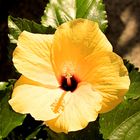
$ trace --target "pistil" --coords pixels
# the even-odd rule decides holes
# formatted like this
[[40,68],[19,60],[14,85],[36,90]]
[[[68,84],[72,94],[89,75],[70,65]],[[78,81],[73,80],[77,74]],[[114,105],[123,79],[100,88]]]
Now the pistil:
[[61,86],[60,86],[63,90],[67,91],[71,91],[72,92],[77,88],[78,82],[78,81],[74,75],[69,75],[65,76],[61,76],[61,83],[60,81]]

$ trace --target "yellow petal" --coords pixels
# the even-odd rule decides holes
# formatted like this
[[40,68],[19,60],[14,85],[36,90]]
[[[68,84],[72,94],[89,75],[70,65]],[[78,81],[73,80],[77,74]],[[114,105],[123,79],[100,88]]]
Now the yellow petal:
[[14,88],[16,88],[16,87],[24,84],[33,85],[40,86],[44,86],[44,87],[46,86],[38,82],[32,80],[28,78],[23,75],[21,75],[19,79],[18,79],[14,85]]
[[65,94],[64,91],[58,88],[56,89],[48,89],[40,86],[30,85],[23,84],[23,85],[18,86],[15,88],[14,89],[12,99],[9,100],[9,103],[16,112],[24,114],[30,113],[36,120],[42,120],[44,121],[52,119],[57,117],[64,109],[64,105],[66,100],[68,96],[67,95],[69,94]]
[[53,36],[54,35],[47,35],[35,34],[24,31],[24,32],[21,33],[18,40],[17,46],[13,54],[13,60],[14,64],[18,71],[30,79],[31,79],[34,81],[40,82],[40,83],[48,85],[53,85],[57,86],[58,84],[54,73],[53,70],[50,59],[50,48],[52,44]]
[[72,93],[68,103],[65,107],[64,112],[61,113],[56,119],[50,120],[45,122],[50,128],[56,132],[63,132],[67,133],[70,131],[76,131],[85,128],[88,124],[89,122],[94,121],[95,121],[98,115],[98,113],[101,108],[101,104],[102,98],[99,93],[94,90],[91,85],[86,83],[83,83],[78,86],[77,90]]
[[55,32],[53,45],[52,50],[52,58],[55,70],[56,70],[58,76],[62,71],[63,67],[68,63],[73,65],[73,70],[76,67],[78,60],[88,55],[93,52],[97,52],[102,50],[107,51],[112,51],[112,47],[111,45],[105,36],[101,31],[97,23],[86,19],[75,19],[75,20],[65,23],[58,27],[56,32]]
[[95,89],[101,92],[101,94],[103,97],[102,107],[101,112],[106,112],[110,110],[121,102],[125,93],[126,93],[129,88],[130,82],[127,70],[123,63],[122,59],[119,56],[112,52],[101,52],[97,53],[94,53],[85,58],[79,62],[79,66],[78,66],[76,71],[76,75],[81,78],[82,81],[86,81],[92,84]]
[[103,99],[102,102],[102,107],[100,111],[100,113],[105,113],[111,110],[117,106],[117,105],[123,101],[123,96],[119,96],[105,93],[101,92],[103,93],[99,93],[101,94]]

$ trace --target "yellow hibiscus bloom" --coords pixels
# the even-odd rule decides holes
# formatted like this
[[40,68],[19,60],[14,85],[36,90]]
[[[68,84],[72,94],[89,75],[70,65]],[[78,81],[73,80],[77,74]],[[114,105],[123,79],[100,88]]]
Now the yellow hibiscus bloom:
[[128,89],[130,83],[127,70],[124,65],[122,59],[116,54],[112,52],[112,47],[105,35],[101,32],[97,23],[84,19],[75,19],[75,20],[67,22],[58,27],[54,35],[33,34],[26,31],[23,31],[19,37],[16,49],[13,54],[13,61],[16,68],[22,75],[15,85],[12,96],[9,102],[13,109],[17,112],[24,114],[30,113],[35,119],[44,121],[46,125],[56,132],[63,132],[67,133],[70,131],[76,131],[85,128],[90,121],[95,121],[99,113],[103,113],[111,110],[122,101],[124,95]]

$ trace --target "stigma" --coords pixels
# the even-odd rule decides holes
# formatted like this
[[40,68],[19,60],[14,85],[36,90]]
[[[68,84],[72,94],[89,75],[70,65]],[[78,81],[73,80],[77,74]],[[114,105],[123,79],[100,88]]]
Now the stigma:
[[63,90],[68,91],[74,92],[73,91],[77,88],[78,82],[78,80],[74,75],[68,74],[64,76],[61,76],[61,80],[60,85],[62,86],[60,86]]

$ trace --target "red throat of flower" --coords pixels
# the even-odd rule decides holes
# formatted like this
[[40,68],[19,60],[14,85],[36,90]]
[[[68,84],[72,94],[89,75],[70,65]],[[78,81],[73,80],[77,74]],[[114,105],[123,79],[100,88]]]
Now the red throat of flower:
[[61,86],[60,86],[63,90],[67,91],[71,91],[72,92],[76,89],[79,82],[79,81],[74,75],[72,76],[61,76],[61,82],[60,80]]

